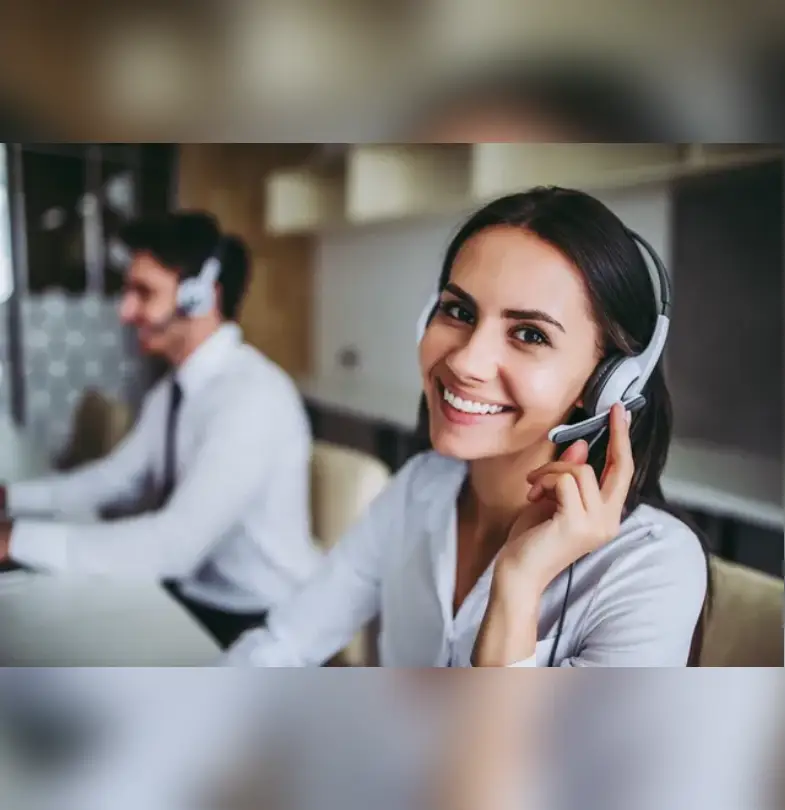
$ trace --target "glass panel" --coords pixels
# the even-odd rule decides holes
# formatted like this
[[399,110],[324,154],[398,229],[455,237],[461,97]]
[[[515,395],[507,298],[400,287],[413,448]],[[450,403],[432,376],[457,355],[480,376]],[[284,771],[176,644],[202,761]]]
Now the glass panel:
[[8,153],[5,144],[0,143],[0,304],[6,302],[11,296],[13,289],[13,278],[11,244],[10,209],[7,182],[8,173],[7,168]]
[[84,157],[65,153],[44,153],[25,150],[23,154],[23,168],[28,249],[29,290],[33,294],[54,288],[70,293],[84,293],[86,285],[86,267],[83,216],[88,203]]
[[137,192],[133,167],[128,160],[122,160],[123,155],[104,155],[101,164],[101,212],[104,246],[105,267],[104,276],[104,291],[107,296],[116,296],[122,289],[126,258],[118,240],[117,235],[122,225],[135,216],[137,201]]

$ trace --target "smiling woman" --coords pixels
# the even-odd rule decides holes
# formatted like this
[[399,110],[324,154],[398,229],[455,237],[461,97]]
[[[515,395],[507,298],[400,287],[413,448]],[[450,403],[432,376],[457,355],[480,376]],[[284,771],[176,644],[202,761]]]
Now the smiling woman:
[[[334,549],[324,570],[288,604],[270,615],[267,630],[248,633],[229,654],[229,663],[290,665],[320,663],[349,640],[354,631],[377,613],[381,614],[380,658],[384,666],[685,666],[707,592],[707,562],[698,536],[666,507],[659,484],[672,433],[670,402],[659,359],[667,328],[668,284],[658,259],[658,291],[639,246],[650,249],[598,200],[575,190],[541,188],[497,200],[470,217],[449,245],[439,278],[439,295],[420,331],[419,361],[424,391],[420,426],[424,450],[403,467],[361,520]],[[555,426],[589,424],[585,439],[556,445]]]

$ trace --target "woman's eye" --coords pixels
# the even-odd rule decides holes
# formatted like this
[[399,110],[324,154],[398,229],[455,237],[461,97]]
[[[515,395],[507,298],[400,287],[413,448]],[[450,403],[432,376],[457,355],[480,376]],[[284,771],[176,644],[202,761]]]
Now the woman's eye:
[[458,302],[454,301],[445,301],[440,303],[439,307],[440,311],[448,317],[457,320],[467,323],[472,323],[474,319],[474,313]]
[[549,343],[548,338],[538,329],[531,327],[522,327],[515,330],[514,334],[518,340],[524,343],[532,345],[548,345]]

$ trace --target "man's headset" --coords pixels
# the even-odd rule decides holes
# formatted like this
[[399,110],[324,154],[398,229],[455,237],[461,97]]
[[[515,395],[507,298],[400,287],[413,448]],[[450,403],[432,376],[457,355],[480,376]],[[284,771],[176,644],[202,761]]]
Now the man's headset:
[[221,238],[212,254],[203,264],[197,276],[182,279],[179,283],[176,295],[176,301],[174,311],[165,319],[160,322],[147,327],[150,331],[157,332],[165,331],[175,321],[182,318],[193,318],[208,314],[215,305],[215,286],[220,277],[222,269],[223,238]]
[[[583,408],[589,416],[573,425],[562,424],[552,429],[547,436],[555,444],[569,443],[604,429],[608,425],[610,411],[615,402],[622,402],[629,412],[639,411],[646,403],[642,391],[655,369],[663,351],[669,329],[671,302],[671,287],[668,273],[663,263],[651,245],[637,233],[627,229],[627,233],[642,249],[642,256],[648,255],[654,270],[645,261],[658,297],[658,315],[651,341],[640,354],[631,356],[615,355],[605,359],[599,365],[585,387]],[[439,294],[433,294],[417,321],[417,340],[421,341],[438,305]]]

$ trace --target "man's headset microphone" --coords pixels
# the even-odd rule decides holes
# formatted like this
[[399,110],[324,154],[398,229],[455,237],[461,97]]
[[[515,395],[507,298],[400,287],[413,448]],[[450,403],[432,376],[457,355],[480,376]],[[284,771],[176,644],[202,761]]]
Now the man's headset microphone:
[[[574,424],[562,424],[548,431],[548,439],[556,445],[563,445],[591,436],[589,447],[593,446],[608,428],[612,406],[620,401],[629,413],[641,410],[647,402],[642,392],[655,369],[664,350],[670,322],[671,298],[671,286],[667,270],[653,247],[636,232],[626,229],[630,238],[637,243],[650,274],[657,298],[658,315],[652,336],[646,348],[639,354],[630,356],[614,355],[603,360],[595,370],[584,389],[584,410],[587,416]],[[547,666],[553,666],[563,630],[567,606],[573,578],[574,563],[568,570],[568,579],[555,639]],[[421,341],[438,305],[440,294],[436,293],[431,296],[417,323],[417,341]],[[652,261],[646,262],[646,255]]]

